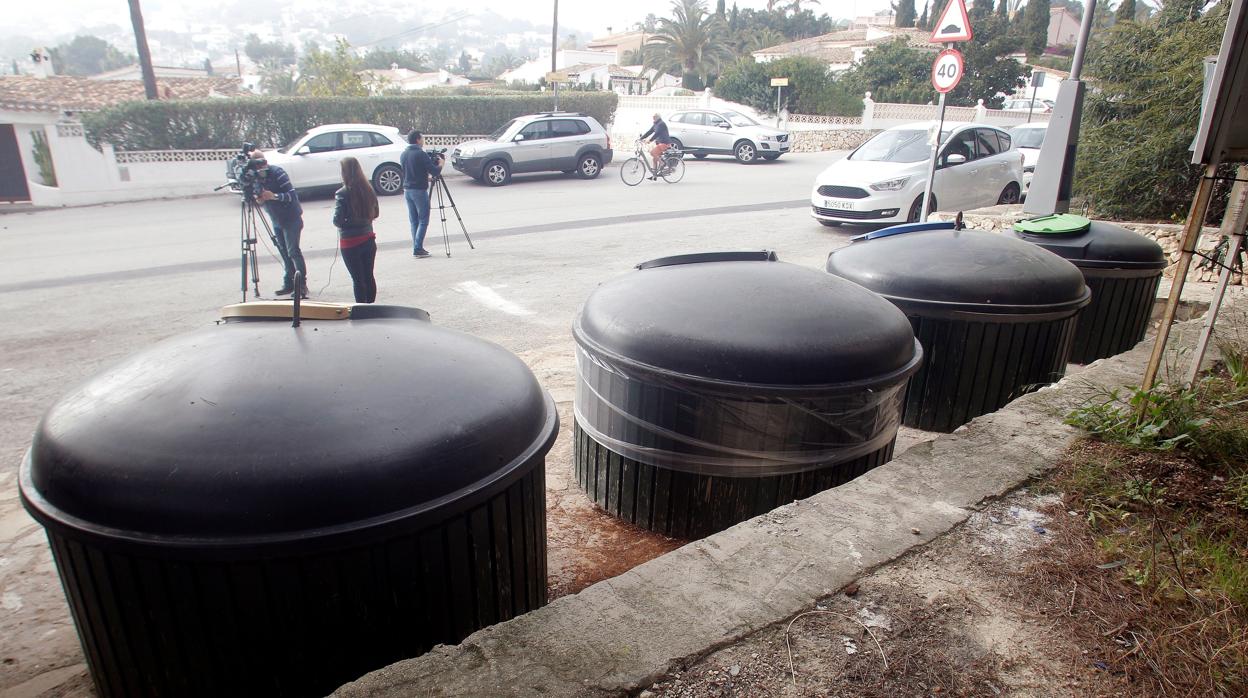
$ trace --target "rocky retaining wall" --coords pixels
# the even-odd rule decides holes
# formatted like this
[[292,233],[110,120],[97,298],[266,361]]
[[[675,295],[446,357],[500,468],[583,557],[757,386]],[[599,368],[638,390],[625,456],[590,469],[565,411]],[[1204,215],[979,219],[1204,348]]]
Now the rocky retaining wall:
[[[1170,265],[1165,272],[1165,277],[1171,278],[1180,255],[1180,238],[1183,226],[1176,224],[1157,224],[1119,221],[1115,223],[1158,242],[1170,261]],[[997,231],[1008,231],[1016,221],[1026,218],[1021,206],[997,206],[964,213],[964,220],[968,227]],[[1193,260],[1188,276],[1189,281],[1216,281],[1220,271],[1216,268],[1199,268],[1204,259],[1197,257]],[[1196,249],[1209,255],[1220,241],[1218,228],[1206,226]],[[1243,275],[1239,273],[1231,275],[1231,285],[1243,285]],[[934,220],[953,220],[953,214],[940,213],[932,215]]]
[[817,152],[833,150],[849,150],[857,147],[876,134],[880,130],[858,129],[834,129],[832,130],[806,131],[796,131],[792,133],[793,145],[791,152]]

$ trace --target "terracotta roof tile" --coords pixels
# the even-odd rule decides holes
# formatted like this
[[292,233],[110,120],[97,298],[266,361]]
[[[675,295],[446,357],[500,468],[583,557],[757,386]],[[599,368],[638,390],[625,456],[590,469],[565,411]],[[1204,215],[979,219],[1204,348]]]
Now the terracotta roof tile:
[[[30,76],[0,76],[0,108],[21,111],[86,111],[95,110],[129,101],[143,100],[146,94],[141,80],[94,80],[82,77],[56,76],[41,78]],[[169,78],[156,80],[160,99],[195,99],[221,95],[238,96],[246,94],[236,78]]]

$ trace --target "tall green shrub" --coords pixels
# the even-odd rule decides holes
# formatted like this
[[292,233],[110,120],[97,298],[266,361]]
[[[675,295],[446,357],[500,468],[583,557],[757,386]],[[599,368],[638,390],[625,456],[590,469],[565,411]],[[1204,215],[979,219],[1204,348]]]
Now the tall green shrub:
[[[541,94],[475,96],[439,95],[316,98],[310,97],[260,98],[128,102],[82,116],[88,140],[95,146],[107,141],[120,150],[147,150],[233,148],[246,141],[265,147],[282,146],[312,127],[334,123],[373,123],[398,127],[402,130],[417,128],[427,133],[462,134],[488,134],[514,116],[551,110],[552,97]],[[605,125],[612,120],[619,101],[615,93],[570,93],[560,94],[560,109],[588,114]]]
[[1134,219],[1178,219],[1186,215],[1201,170],[1191,164],[1189,148],[1197,128],[1202,94],[1204,56],[1218,53],[1226,21],[1227,3],[1221,3],[1196,20],[1163,21],[1159,19],[1117,23],[1089,60],[1088,73],[1096,79],[1096,90],[1089,92],[1085,103],[1076,170],[1075,194],[1088,200],[1098,215]]
[[45,134],[40,130],[34,130],[32,134],[33,147],[32,154],[42,181],[45,185],[54,187],[58,185],[53,160]]
[[743,58],[723,72],[715,86],[716,95],[728,100],[744,104],[762,112],[774,112],[776,104],[776,89],[770,86],[771,78],[789,78],[789,86],[783,90],[783,100],[789,110],[795,113],[852,116],[860,115],[863,107],[861,94],[856,93],[846,85],[839,82],[829,73],[825,62],[809,57],[788,57],[765,63],[757,63],[751,58]]

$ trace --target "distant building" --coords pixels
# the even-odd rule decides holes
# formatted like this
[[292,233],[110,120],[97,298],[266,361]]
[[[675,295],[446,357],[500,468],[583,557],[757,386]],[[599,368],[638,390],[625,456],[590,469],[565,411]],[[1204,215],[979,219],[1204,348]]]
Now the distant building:
[[872,15],[860,16],[855,18],[851,25],[850,29],[860,29],[870,27],[893,27],[895,14],[892,10],[882,10]]
[[358,71],[360,75],[373,82],[375,86],[381,89],[392,89],[396,88],[406,92],[420,90],[433,87],[456,87],[468,85],[472,82],[468,78],[453,74],[444,69],[432,72],[417,72],[403,68],[399,68],[397,64],[392,64],[390,69],[373,69]]
[[[211,75],[203,68],[193,68],[162,66],[152,66],[157,80],[172,78],[177,79],[235,77],[235,70],[214,71]],[[135,64],[91,76],[89,78],[95,80],[142,80],[141,66]]]
[[1047,46],[1051,47],[1060,46],[1072,46],[1076,44],[1082,19],[1066,7],[1051,8],[1047,38]]
[[865,54],[878,45],[901,38],[913,47],[935,50],[940,49],[939,45],[930,43],[930,32],[909,28],[896,28],[884,25],[877,25],[864,28],[838,31],[823,35],[777,45],[755,51],[751,54],[759,62],[763,63],[783,58],[801,56],[816,58],[827,64],[829,71],[836,72],[846,70],[862,59]]
[[[506,83],[518,82],[525,84],[539,84],[551,70],[551,54],[549,49],[543,49],[537,58],[501,74],[497,79]],[[609,66],[618,63],[619,55],[616,51],[596,51],[565,49],[555,54],[555,66],[556,70],[585,65]]]
[[625,53],[640,50],[647,33],[640,31],[634,31],[615,34],[590,41],[586,45],[586,49],[597,51],[616,51],[622,58]]

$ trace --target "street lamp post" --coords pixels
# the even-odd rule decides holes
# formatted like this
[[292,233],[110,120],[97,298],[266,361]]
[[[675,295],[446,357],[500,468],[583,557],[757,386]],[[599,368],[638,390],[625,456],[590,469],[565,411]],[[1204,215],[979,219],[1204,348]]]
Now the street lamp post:
[[[558,30],[558,0],[554,0],[554,7],[552,25],[551,67],[551,73],[557,72]],[[559,87],[559,82],[553,82],[554,104],[554,111],[558,111]]]

